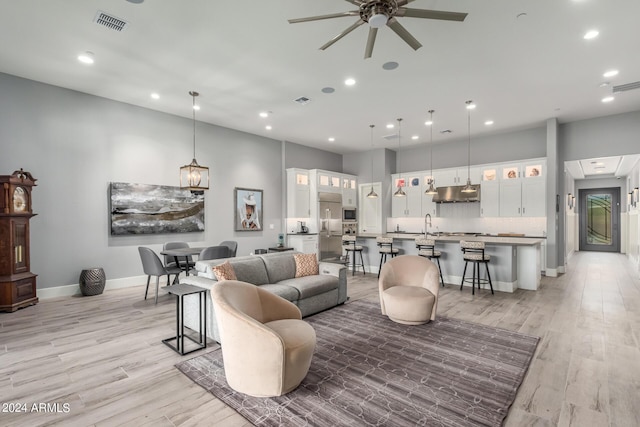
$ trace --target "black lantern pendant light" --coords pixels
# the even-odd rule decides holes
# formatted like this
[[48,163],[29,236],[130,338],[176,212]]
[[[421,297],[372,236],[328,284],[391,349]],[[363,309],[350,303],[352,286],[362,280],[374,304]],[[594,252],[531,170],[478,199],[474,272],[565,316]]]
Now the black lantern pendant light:
[[433,176],[433,152],[432,148],[433,142],[433,116],[434,110],[429,110],[430,116],[430,151],[429,149],[430,155],[430,179],[429,186],[425,192],[426,195],[434,195],[438,193],[434,185],[435,184],[435,180]]
[[199,96],[199,92],[191,91],[188,93],[192,96],[193,104],[192,106],[193,110],[193,159],[191,163],[180,168],[180,187],[183,189],[187,189],[193,191],[201,191],[209,189],[209,168],[204,166],[199,165],[195,157],[196,133],[196,127],[195,112],[196,110],[195,97]]
[[[398,158],[399,179],[398,181],[399,183],[397,191],[392,195],[395,197],[402,197],[406,196],[406,194],[403,190],[401,170],[400,163],[400,159]],[[398,157],[400,153],[401,143],[401,124],[402,118],[397,118],[398,124],[398,138],[399,144]]]
[[371,133],[371,165],[371,190],[367,195],[366,197],[369,198],[373,199],[378,198],[378,196],[373,187],[373,170],[374,172],[373,163],[373,128],[376,126],[372,124],[370,125]]
[[473,193],[477,191],[475,187],[471,184],[470,175],[470,148],[471,138],[470,123],[471,109],[475,108],[474,102],[470,100],[466,102],[468,114],[468,177],[467,182],[461,192],[466,193]]

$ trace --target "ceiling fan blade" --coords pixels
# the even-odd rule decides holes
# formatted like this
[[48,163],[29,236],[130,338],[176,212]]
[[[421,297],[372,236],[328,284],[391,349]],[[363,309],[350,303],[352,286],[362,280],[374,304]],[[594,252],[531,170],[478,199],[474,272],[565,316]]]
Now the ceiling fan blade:
[[415,0],[398,0],[397,3],[398,7],[401,7],[405,5],[414,1]]
[[377,34],[378,28],[370,27],[369,32],[368,38],[365,51],[365,55],[364,58],[367,59],[371,57],[372,55],[373,50]]
[[344,0],[346,1],[357,6],[359,6],[364,3],[366,3],[366,1],[362,0]]
[[350,16],[360,16],[359,11],[348,11],[339,13],[324,15],[315,16],[303,18],[289,19],[288,21],[290,24],[297,23],[307,22],[320,20],[336,18]]
[[365,22],[360,19],[358,21],[349,27],[339,34],[334,37],[328,42],[322,46],[321,45],[320,50],[324,50],[326,49],[354,30],[360,26],[364,24],[364,23]]
[[415,50],[416,50],[422,47],[421,43],[410,34],[395,18],[392,18],[388,21],[387,25],[399,36],[408,44]]
[[395,16],[400,17],[408,17],[421,18],[443,20],[456,21],[460,22],[465,20],[467,13],[450,12],[421,9],[403,8],[399,8]]

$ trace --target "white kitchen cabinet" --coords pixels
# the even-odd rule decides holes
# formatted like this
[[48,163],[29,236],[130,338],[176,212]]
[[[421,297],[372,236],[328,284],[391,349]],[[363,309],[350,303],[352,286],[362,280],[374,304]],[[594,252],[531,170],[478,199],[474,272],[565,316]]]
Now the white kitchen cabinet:
[[508,180],[502,180],[499,185],[499,215],[502,217],[515,217],[522,216],[522,202],[521,198],[522,188],[521,183],[519,179],[512,179]]
[[422,180],[423,185],[421,191],[421,200],[422,198],[421,207],[421,216],[423,217],[428,214],[435,218],[437,212],[437,204],[433,200],[433,195],[428,195],[424,193],[429,187],[429,185],[432,179],[432,175],[424,175]]
[[318,191],[325,192],[342,192],[342,178],[341,174],[334,172],[317,170],[317,187]]
[[[358,233],[367,233],[382,234],[382,228],[382,183],[376,182],[377,183],[359,184],[359,199],[358,222]],[[366,195],[370,193],[372,187],[376,194],[378,194],[378,198],[368,198]]]
[[357,207],[357,177],[350,175],[342,175],[342,203],[343,207]]
[[288,245],[298,252],[307,253],[318,253],[318,234],[297,234],[295,235],[288,235]]
[[292,168],[287,170],[287,217],[292,218],[310,218],[310,181],[309,172],[306,170]]
[[516,217],[520,216],[529,217],[544,217],[546,214],[546,184],[545,173],[546,166],[544,160],[535,160],[530,162],[526,162],[509,165],[504,166],[500,174],[500,217]]
[[392,195],[397,190],[398,186],[402,185],[403,189],[407,196],[402,197],[392,196],[392,217],[422,217],[422,188],[420,184],[420,175],[416,174],[398,174],[392,176],[392,181],[394,185],[392,189]]
[[531,217],[542,217],[546,216],[546,183],[544,179],[529,179],[525,178],[522,183],[522,216]]
[[448,169],[434,170],[435,185],[438,187],[454,186],[465,185],[468,177],[471,179],[472,184],[479,184],[481,176],[482,167],[473,166],[469,167],[464,167]]
[[483,181],[480,188],[481,194],[481,210],[480,212],[482,217],[498,217],[500,210],[500,187],[498,181]]

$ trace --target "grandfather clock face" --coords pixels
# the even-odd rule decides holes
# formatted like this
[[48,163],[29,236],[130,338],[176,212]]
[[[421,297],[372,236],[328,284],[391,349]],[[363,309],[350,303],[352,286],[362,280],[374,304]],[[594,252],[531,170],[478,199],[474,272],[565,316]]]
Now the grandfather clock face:
[[26,189],[20,186],[18,186],[14,189],[12,197],[13,211],[16,213],[23,213],[29,211],[28,200],[28,195]]

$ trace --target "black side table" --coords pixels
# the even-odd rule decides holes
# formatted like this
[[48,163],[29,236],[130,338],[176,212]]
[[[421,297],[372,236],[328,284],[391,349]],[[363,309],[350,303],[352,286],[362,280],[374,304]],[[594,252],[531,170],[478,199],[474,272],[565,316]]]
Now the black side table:
[[[192,285],[186,284],[175,284],[165,288],[169,294],[176,295],[176,336],[162,340],[162,342],[180,354],[185,355],[200,349],[206,348],[206,293],[207,289]],[[184,333],[184,296],[193,294],[198,294],[199,302],[199,320],[200,328],[198,341]],[[198,345],[197,347],[185,352],[184,341],[185,336],[190,340]],[[174,340],[177,341],[175,345],[170,342]]]
[[268,248],[268,252],[281,252],[288,251],[292,251],[295,249],[292,247],[287,247],[281,246],[283,247],[277,246],[279,247],[270,247]]

